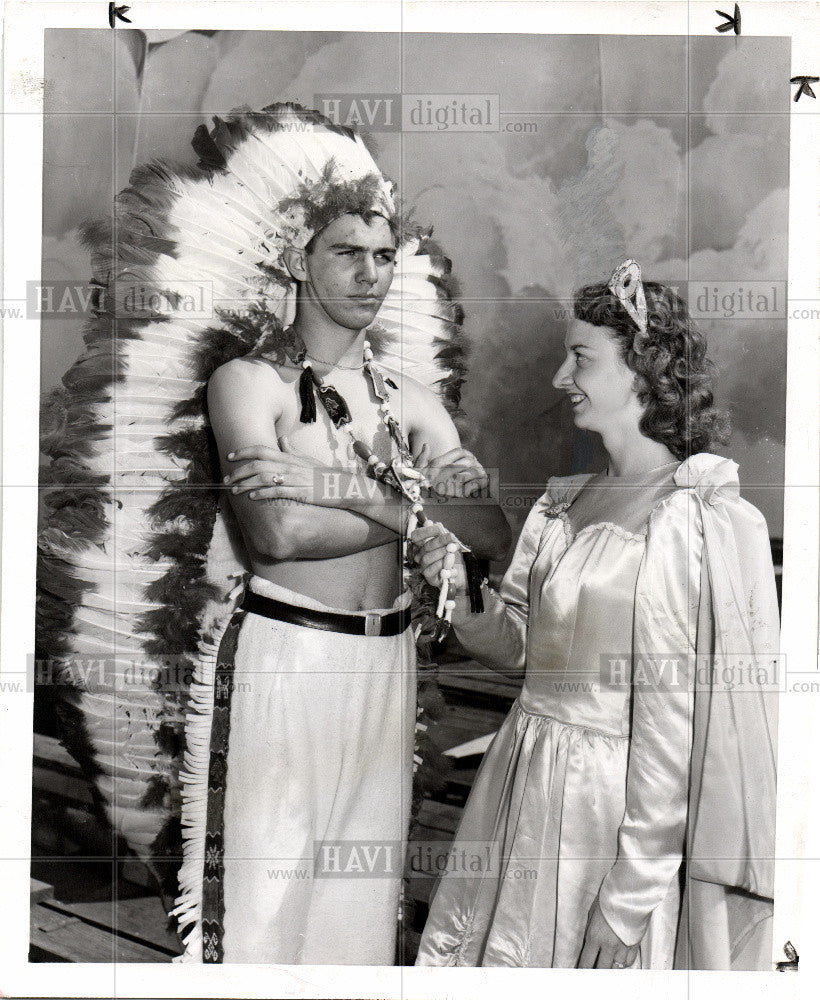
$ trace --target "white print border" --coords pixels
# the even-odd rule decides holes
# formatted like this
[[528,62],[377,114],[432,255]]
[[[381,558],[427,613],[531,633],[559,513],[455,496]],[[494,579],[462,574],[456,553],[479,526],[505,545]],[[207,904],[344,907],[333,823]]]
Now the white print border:
[[[621,979],[573,970],[228,967],[27,964],[28,932],[32,702],[0,699],[0,770],[4,790],[0,820],[0,869],[6,905],[0,909],[0,990],[7,995],[132,997],[404,996],[494,998],[502,991],[541,998],[545,990],[622,989],[625,995],[690,994],[746,997],[750,980],[744,975],[685,973],[620,973]],[[133,27],[284,30],[450,32],[659,35],[715,35],[716,3],[643,2],[481,2],[305,0],[301,2],[188,2],[131,4]],[[89,27],[105,30],[106,3],[88,1],[10,3],[5,6],[4,151],[4,286],[10,297],[40,270],[42,132],[43,32],[46,27]],[[802,965],[797,975],[766,974],[765,987],[774,997],[816,994],[818,922],[816,902],[820,894],[820,776],[812,763],[820,760],[816,700],[785,696],[780,705],[777,904],[775,910],[775,943],[797,932]],[[39,362],[39,339],[24,318],[6,317],[3,342],[3,407],[2,666],[20,664],[33,649]],[[783,653],[791,664],[806,664],[807,674],[817,663],[820,442],[817,435],[820,352],[817,336],[795,337],[789,324],[785,526],[784,530]],[[816,206],[820,200],[820,117],[818,103],[802,100],[792,107],[789,256],[789,299],[817,301],[820,260]],[[791,36],[793,74],[816,73],[820,64],[818,4],[741,0],[744,34]]]

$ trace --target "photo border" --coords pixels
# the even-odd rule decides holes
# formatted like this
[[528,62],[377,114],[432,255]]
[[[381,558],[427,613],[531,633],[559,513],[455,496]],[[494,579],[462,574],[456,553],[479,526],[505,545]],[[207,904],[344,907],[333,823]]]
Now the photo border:
[[[802,954],[798,975],[682,972],[629,971],[601,982],[595,971],[518,969],[473,969],[229,966],[28,963],[31,790],[32,695],[10,698],[0,691],[0,773],[4,782],[0,831],[0,874],[7,906],[0,908],[0,993],[12,996],[217,996],[496,997],[501,989],[540,997],[545,989],[606,989],[620,995],[746,994],[750,986],[788,997],[816,986],[817,957],[811,953],[820,937],[816,902],[820,895],[820,851],[820,777],[811,762],[820,760],[820,729],[816,699],[781,693],[779,727],[775,950],[790,939]],[[463,33],[713,35],[719,22],[714,3],[520,2],[362,0],[358,2],[184,2],[138,3],[128,13],[134,28],[222,28],[268,30],[385,31]],[[58,27],[107,29],[107,3],[33,3],[5,5],[3,137],[4,141],[4,305],[24,296],[27,277],[41,274],[42,122],[44,29]],[[782,648],[791,675],[797,663],[809,681],[817,680],[820,527],[820,404],[819,323],[788,320]],[[33,648],[40,348],[37,319],[5,319],[3,339],[2,673],[18,670]],[[820,161],[820,105],[807,99],[791,105],[788,300],[820,302]],[[792,75],[820,72],[820,3],[741,2],[744,35],[789,36],[792,44]]]

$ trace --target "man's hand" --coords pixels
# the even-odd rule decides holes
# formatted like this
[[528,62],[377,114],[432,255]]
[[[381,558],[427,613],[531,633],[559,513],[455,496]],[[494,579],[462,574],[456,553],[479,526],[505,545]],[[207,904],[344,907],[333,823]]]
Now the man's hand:
[[[461,549],[461,544],[454,534],[448,530],[440,523],[428,522],[414,531],[410,537],[413,547],[415,563],[421,570],[427,582],[436,587],[441,587],[441,571],[443,567],[448,543],[455,542]],[[450,597],[467,594],[467,584],[466,571],[463,556],[457,551],[450,581]]]
[[252,500],[289,499],[304,503],[312,503],[317,474],[320,470],[335,471],[309,457],[264,446],[251,446],[230,453],[226,458],[233,463],[238,463],[223,480],[233,494],[247,494]]
[[384,491],[390,506],[395,507],[391,522],[378,521],[397,533],[401,530],[401,498],[389,488],[362,474],[352,473],[325,464],[313,458],[289,450],[283,451],[267,446],[249,446],[227,455],[228,462],[239,463],[223,480],[233,494],[246,494],[251,501],[292,501],[324,508],[344,509],[372,517],[372,501],[379,500],[379,489]]
[[630,967],[638,954],[639,945],[626,946],[609,925],[600,908],[597,896],[590,910],[584,942],[578,964],[578,968],[599,968],[614,969]]
[[471,452],[461,447],[454,448],[431,460],[429,446],[425,443],[414,457],[414,465],[419,472],[423,473],[430,485],[431,492],[438,496],[460,498],[480,496],[489,487],[489,478],[485,470]]

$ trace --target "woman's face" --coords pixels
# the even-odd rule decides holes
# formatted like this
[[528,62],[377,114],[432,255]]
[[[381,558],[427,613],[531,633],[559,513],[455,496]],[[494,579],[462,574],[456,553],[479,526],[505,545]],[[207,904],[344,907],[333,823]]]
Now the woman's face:
[[608,327],[595,326],[577,319],[572,321],[565,339],[566,358],[553,379],[553,386],[566,392],[571,399],[575,426],[604,435],[620,429],[631,430],[637,427],[643,412],[635,389],[636,375],[622,359],[614,334]]

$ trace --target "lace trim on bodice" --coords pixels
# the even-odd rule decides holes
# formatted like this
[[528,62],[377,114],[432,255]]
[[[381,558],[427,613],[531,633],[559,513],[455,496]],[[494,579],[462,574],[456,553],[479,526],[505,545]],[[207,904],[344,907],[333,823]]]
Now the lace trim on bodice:
[[646,527],[640,532],[633,532],[612,521],[594,522],[575,531],[571,524],[567,511],[587,481],[594,477],[590,475],[578,476],[562,478],[548,485],[547,499],[553,501],[545,507],[544,513],[547,520],[560,520],[563,526],[565,542],[567,547],[585,533],[600,530],[606,530],[625,541],[644,542],[648,533]]
[[606,530],[623,540],[630,541],[644,542],[647,535],[647,530],[638,533],[632,532],[613,522],[609,521],[594,522],[575,531],[572,526],[566,511],[562,511],[553,516],[562,521],[567,547],[585,533],[600,530]]

